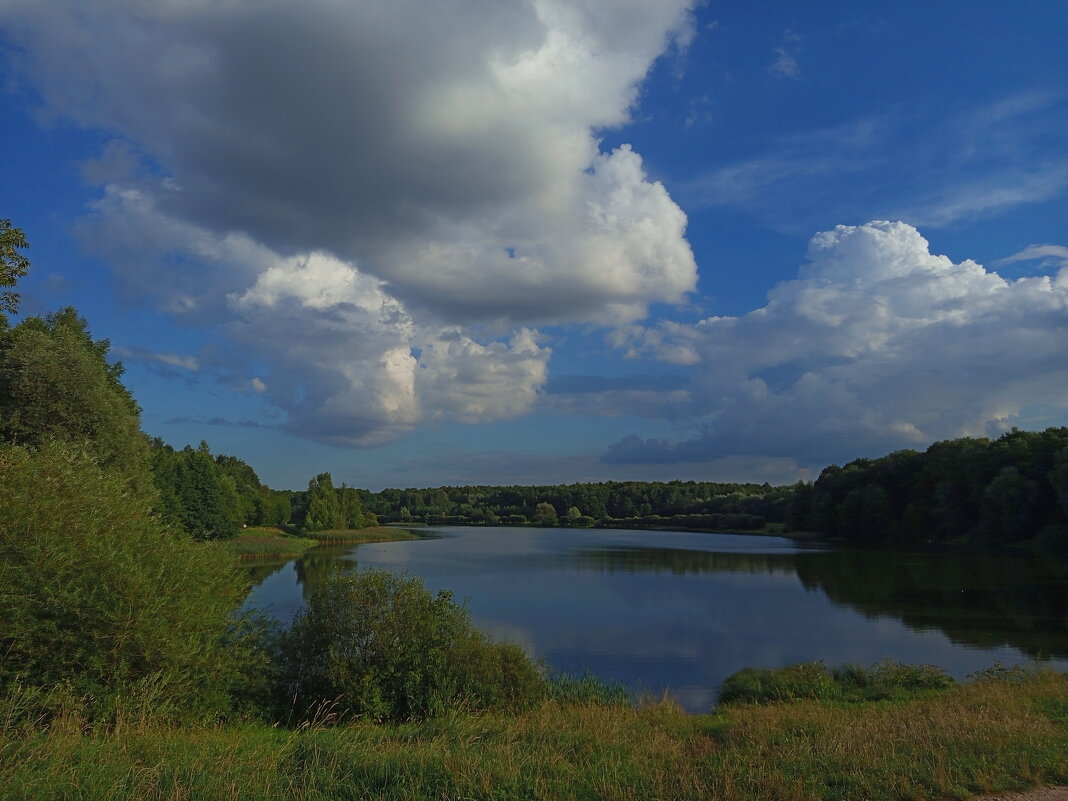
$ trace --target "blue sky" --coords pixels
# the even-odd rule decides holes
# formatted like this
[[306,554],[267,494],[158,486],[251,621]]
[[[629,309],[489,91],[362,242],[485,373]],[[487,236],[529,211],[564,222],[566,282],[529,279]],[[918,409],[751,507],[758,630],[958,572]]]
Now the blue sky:
[[1068,8],[1064,3],[692,3],[682,0],[396,3],[166,0],[147,5],[124,0],[0,0],[0,214],[27,232],[33,268],[21,285],[24,315],[75,305],[124,364],[147,431],[179,447],[205,438],[214,450],[244,457],[270,486],[300,488],[317,472],[363,487],[665,479],[788,481],[814,477],[823,465],[953,437],[1068,424],[1068,62],[1063,44]]

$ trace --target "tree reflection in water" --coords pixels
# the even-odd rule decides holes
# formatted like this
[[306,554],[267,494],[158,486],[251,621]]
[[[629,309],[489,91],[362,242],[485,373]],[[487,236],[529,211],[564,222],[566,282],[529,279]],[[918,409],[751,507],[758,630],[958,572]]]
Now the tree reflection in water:
[[833,603],[854,609],[870,618],[885,617],[897,619],[915,631],[939,629],[955,643],[982,648],[1009,645],[1033,657],[1068,658],[1068,561],[1034,554],[983,551],[895,551],[855,548],[815,549],[786,553],[746,553],[650,547],[585,548],[571,554],[577,568],[610,572],[669,572],[674,574],[733,573],[796,574],[805,588],[824,592]]

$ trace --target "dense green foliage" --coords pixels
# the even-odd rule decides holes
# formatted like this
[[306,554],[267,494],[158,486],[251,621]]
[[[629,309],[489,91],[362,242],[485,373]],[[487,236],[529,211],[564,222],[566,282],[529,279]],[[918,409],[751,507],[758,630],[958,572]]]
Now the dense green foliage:
[[312,532],[331,530],[357,529],[378,524],[374,515],[365,514],[359,493],[356,489],[344,486],[334,489],[331,473],[323,473],[314,477],[310,482],[306,493],[294,493],[294,517],[304,529]]
[[444,591],[433,597],[416,578],[402,578],[386,571],[365,571],[349,576],[336,574],[317,588],[288,631],[283,634],[279,649],[280,697],[285,719],[299,721],[325,715],[397,721],[430,717],[457,706],[478,709],[496,707],[519,708],[539,699],[547,689],[540,670],[517,645],[491,642],[473,626],[465,608],[454,603],[451,593]]
[[1004,544],[1037,539],[1048,546],[1068,545],[1068,427],[1035,432],[1012,431],[995,440],[966,438],[935,443],[924,452],[899,451],[875,460],[859,459],[844,466],[826,467],[813,485],[797,485],[790,512],[790,525],[853,541],[876,542],[970,542]]
[[793,488],[761,484],[673,481],[669,482],[608,482],[566,485],[522,486],[469,486],[426,489],[386,489],[378,493],[363,493],[364,506],[386,522],[422,522],[434,524],[536,525],[642,527],[748,530],[760,529],[770,522],[784,522]]
[[107,362],[108,340],[92,340],[85,321],[70,307],[44,318],[30,317],[11,329],[0,331],[0,441],[35,447],[46,441],[58,439],[85,445],[104,467],[118,471],[133,485],[144,491],[149,491],[149,449],[139,423],[139,408],[121,382],[122,365]]
[[151,512],[146,499],[130,491],[119,472],[102,467],[87,448],[47,441],[34,450],[9,444],[0,446],[0,618],[0,688],[6,691],[34,688],[46,696],[59,688],[84,701],[86,713],[95,718],[112,716],[115,704],[150,690],[155,704],[191,712],[219,712],[227,706],[226,693],[240,649],[223,647],[230,615],[246,591],[245,581],[217,555],[163,526]]
[[163,517],[176,524],[196,539],[211,539],[233,537],[245,522],[244,498],[239,493],[234,478],[218,466],[204,441],[196,450],[188,446],[179,452],[156,439],[153,450],[153,474],[160,498],[159,509]]

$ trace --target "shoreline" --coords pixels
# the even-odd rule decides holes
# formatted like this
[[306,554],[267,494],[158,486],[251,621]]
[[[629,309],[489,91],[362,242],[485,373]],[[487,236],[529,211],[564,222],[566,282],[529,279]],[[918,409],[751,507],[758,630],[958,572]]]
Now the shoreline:
[[278,526],[259,526],[245,529],[234,538],[220,542],[220,546],[233,556],[238,564],[254,561],[281,561],[300,557],[309,551],[321,546],[410,540],[418,537],[402,529],[386,526],[375,526],[362,529],[336,530],[290,534]]

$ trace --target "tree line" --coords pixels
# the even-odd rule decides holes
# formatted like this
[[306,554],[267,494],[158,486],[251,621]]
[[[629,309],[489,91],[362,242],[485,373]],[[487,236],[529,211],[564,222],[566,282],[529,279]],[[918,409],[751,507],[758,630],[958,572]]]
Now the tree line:
[[952,543],[1009,544],[1032,540],[1051,546],[1068,546],[1068,427],[1051,427],[1039,433],[1013,429],[996,439],[966,437],[934,443],[923,452],[901,450],[877,459],[857,459],[841,467],[834,465],[825,468],[815,482],[795,485],[787,522],[790,529],[814,531],[843,540],[873,543]]
[[464,486],[421,489],[386,489],[376,493],[363,492],[364,505],[385,522],[475,525],[522,525],[586,527],[597,526],[628,527],[677,527],[706,529],[757,530],[772,522],[784,523],[793,489],[766,484],[681,481],[659,482],[609,482],[530,486]]

